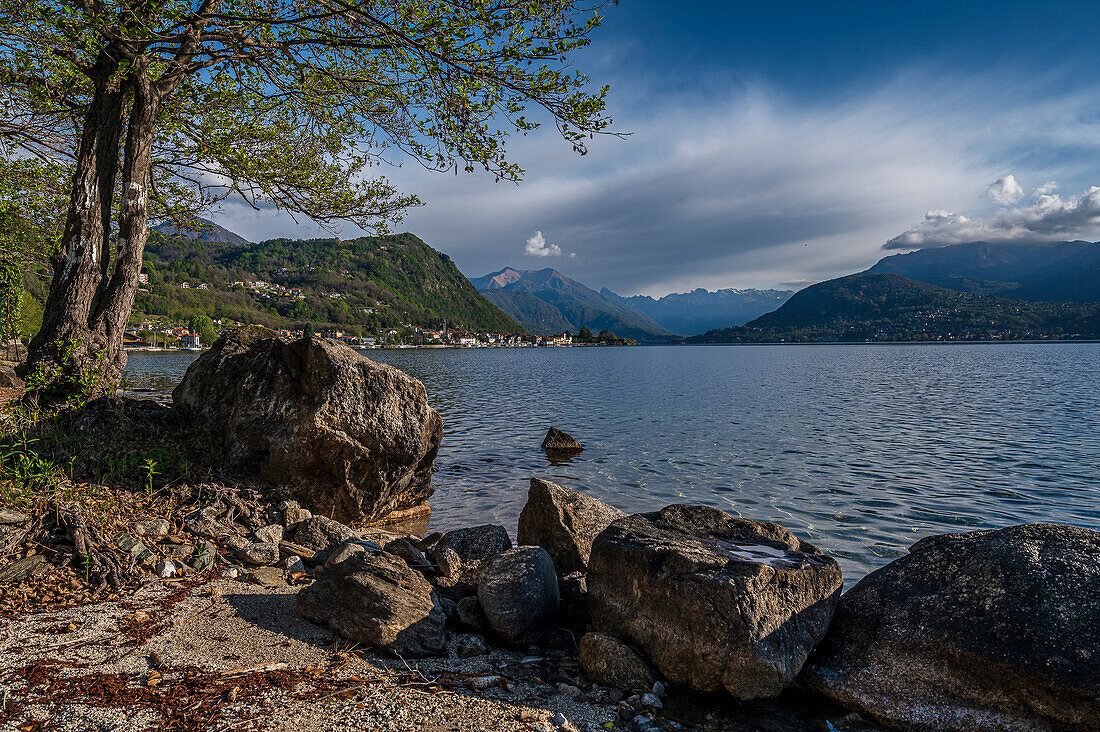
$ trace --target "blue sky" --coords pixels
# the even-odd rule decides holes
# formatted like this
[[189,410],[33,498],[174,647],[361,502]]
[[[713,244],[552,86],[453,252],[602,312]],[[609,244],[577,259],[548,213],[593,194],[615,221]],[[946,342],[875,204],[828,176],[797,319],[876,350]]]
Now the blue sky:
[[[1100,158],[1100,53],[1092,31],[1100,20],[1100,3],[678,2],[627,0],[612,9],[578,64],[596,81],[612,85],[611,110],[626,139],[599,139],[582,159],[548,129],[512,145],[514,156],[529,172],[522,185],[499,184],[482,176],[434,175],[408,164],[389,177],[427,202],[401,225],[448,254],[472,278],[505,267],[554,267],[598,289],[658,295],[700,287],[796,287],[866,268],[891,250],[965,241],[1100,238]],[[276,214],[228,207],[217,220],[251,238],[318,234],[317,228]]]

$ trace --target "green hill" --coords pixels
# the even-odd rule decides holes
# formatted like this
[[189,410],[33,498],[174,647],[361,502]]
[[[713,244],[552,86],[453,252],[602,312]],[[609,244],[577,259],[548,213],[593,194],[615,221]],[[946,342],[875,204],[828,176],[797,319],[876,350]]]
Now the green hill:
[[[138,293],[133,319],[158,314],[182,321],[199,314],[280,328],[299,328],[307,322],[318,328],[334,327],[364,335],[406,324],[419,327],[461,329],[522,333],[522,327],[478,293],[446,254],[438,252],[412,234],[367,237],[346,241],[331,239],[298,240],[276,239],[254,244],[199,241],[179,235],[153,235],[146,253],[144,270],[149,276],[147,291]],[[267,287],[234,283],[265,282]]]
[[679,342],[689,343],[838,342],[1062,339],[1100,338],[1100,304],[1039,303],[1009,300],[990,296],[955,291],[892,274],[857,274],[813,285],[795,294],[781,307],[742,326],[711,331]]
[[491,289],[480,291],[483,296],[529,330],[538,334],[545,335],[578,330],[577,326],[567,320],[559,309],[528,292],[520,290]]

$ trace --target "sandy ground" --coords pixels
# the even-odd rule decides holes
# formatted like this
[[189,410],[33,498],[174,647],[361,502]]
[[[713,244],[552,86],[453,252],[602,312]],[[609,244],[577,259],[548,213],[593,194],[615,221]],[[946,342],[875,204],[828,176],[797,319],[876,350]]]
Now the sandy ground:
[[[0,665],[3,729],[77,731],[240,729],[300,731],[327,730],[423,730],[430,732],[469,730],[548,730],[553,712],[561,712],[581,730],[605,729],[602,725],[617,718],[614,704],[579,703],[536,677],[477,692],[462,688],[476,680],[432,685],[425,683],[449,674],[501,674],[506,680],[524,676],[512,672],[535,663],[514,652],[497,648],[482,656],[401,661],[354,651],[327,630],[297,618],[294,587],[265,588],[238,580],[218,580],[193,587],[188,596],[166,610],[162,604],[180,585],[162,582],[145,586],[128,600],[0,620]],[[196,720],[184,723],[176,717],[147,708],[158,704],[128,702],[143,694],[168,694],[177,669],[193,666],[212,671],[217,682],[241,680],[242,687],[268,679],[272,674],[239,669],[286,663],[285,670],[311,673],[318,680],[287,690],[273,686],[234,705],[224,700],[195,709]],[[67,666],[61,676],[101,674],[79,700],[59,691],[55,682],[27,692],[28,665],[55,660]],[[163,626],[143,643],[128,647],[126,628]],[[96,690],[121,681],[129,688],[118,698],[95,698]],[[207,724],[200,718],[215,707],[221,718]],[[47,703],[29,703],[46,688]],[[292,698],[304,687],[306,699]]]

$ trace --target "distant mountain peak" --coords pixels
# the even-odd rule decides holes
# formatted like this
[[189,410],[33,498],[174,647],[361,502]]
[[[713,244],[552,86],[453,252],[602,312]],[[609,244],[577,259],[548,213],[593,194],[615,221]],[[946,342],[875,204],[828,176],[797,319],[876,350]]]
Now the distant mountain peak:
[[234,244],[240,246],[244,246],[252,243],[243,237],[211,221],[196,217],[192,226],[180,226],[173,222],[163,222],[150,229],[166,236],[180,236],[197,241]]

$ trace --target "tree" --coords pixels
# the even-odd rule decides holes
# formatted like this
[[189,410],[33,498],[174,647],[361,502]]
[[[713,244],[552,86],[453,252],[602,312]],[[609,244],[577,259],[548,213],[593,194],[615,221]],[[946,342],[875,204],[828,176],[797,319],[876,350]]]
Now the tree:
[[600,21],[596,9],[582,10],[574,0],[435,2],[375,0],[0,0],[0,136],[19,146],[23,153],[72,166],[72,191],[40,332],[32,341],[27,366],[41,382],[96,384],[92,392],[112,391],[126,362],[121,340],[135,296],[149,218],[171,218],[191,227],[196,213],[234,195],[256,207],[266,203],[329,226],[343,220],[377,230],[420,201],[395,190],[384,177],[368,178],[369,170],[405,153],[429,169],[474,171],[476,165],[500,179],[518,182],[524,171],[507,154],[508,131],[525,134],[539,126],[524,113],[538,109],[581,154],[587,138],[610,125],[605,109],[606,86],[590,94],[587,78],[568,63]]
[[201,343],[208,345],[212,345],[217,338],[217,334],[212,319],[206,315],[197,315],[190,318],[189,323],[189,329],[191,333],[199,335]]

